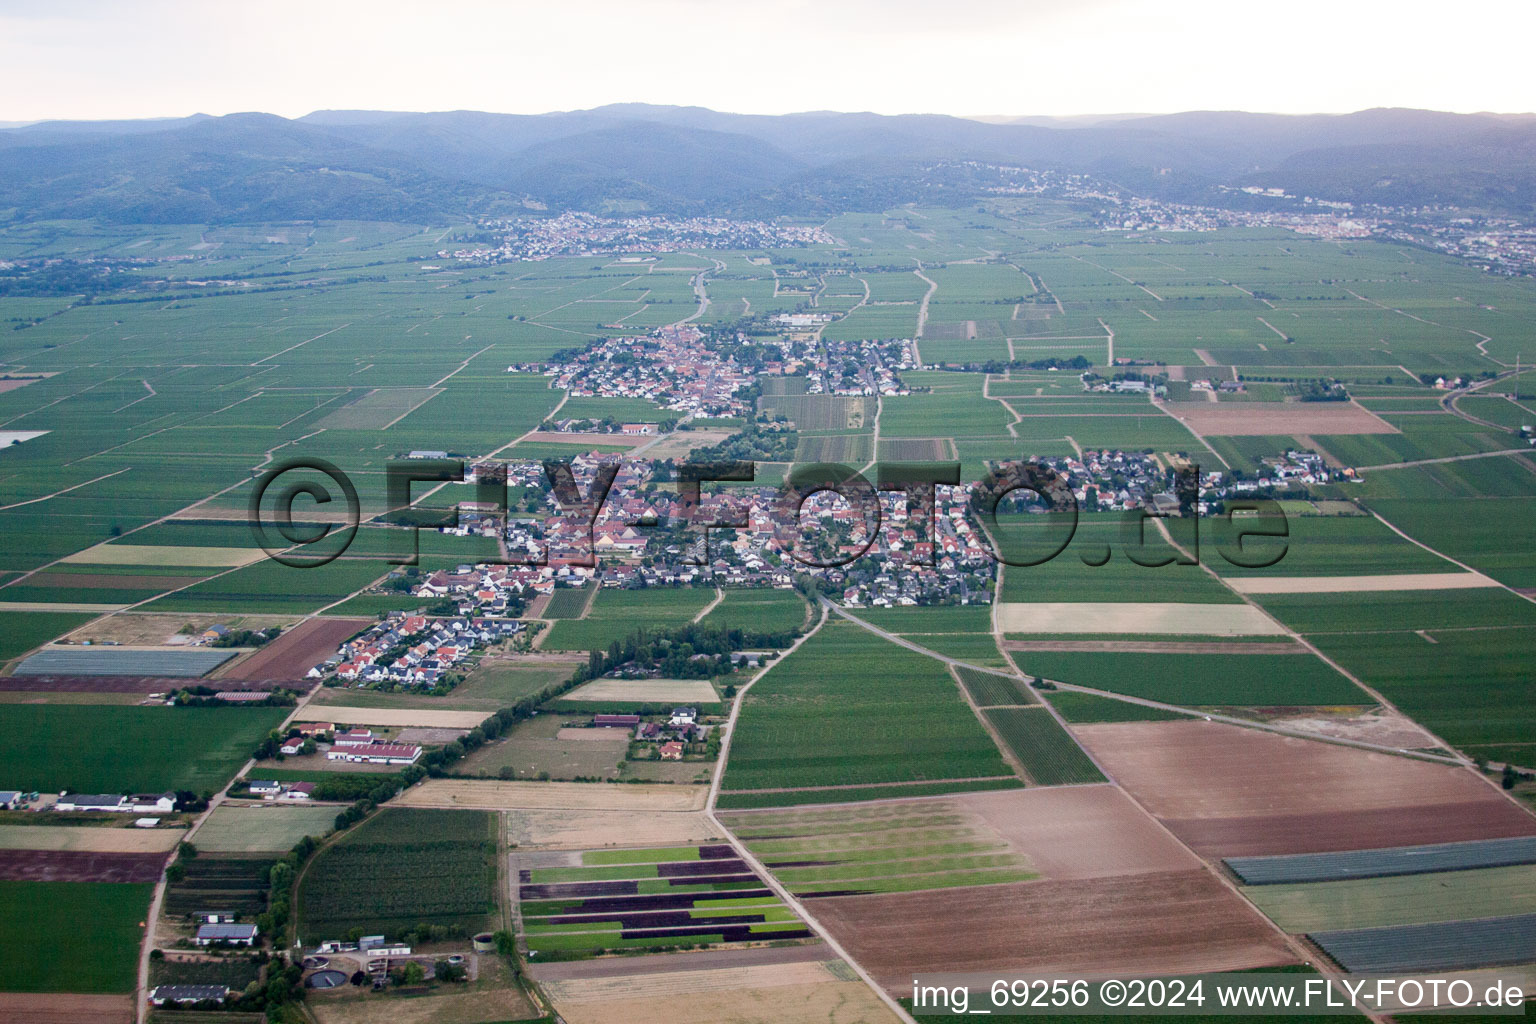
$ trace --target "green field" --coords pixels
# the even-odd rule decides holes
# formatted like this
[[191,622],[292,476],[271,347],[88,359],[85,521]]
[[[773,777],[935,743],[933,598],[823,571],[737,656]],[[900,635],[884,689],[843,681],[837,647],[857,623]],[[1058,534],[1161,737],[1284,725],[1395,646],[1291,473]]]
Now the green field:
[[310,943],[326,937],[345,938],[349,933],[402,935],[424,924],[445,927],[454,935],[468,935],[482,928],[496,909],[495,879],[496,815],[481,811],[396,809],[387,807],[317,854],[302,876],[297,905],[301,934]]
[[1020,705],[1036,703],[1022,682],[1016,678],[959,666],[955,671],[969,696],[978,707]]
[[806,895],[835,890],[863,893],[895,892],[1024,881],[1037,877],[1026,858],[1012,851],[1007,843],[954,809],[941,803],[922,802],[891,805],[843,806],[830,809],[727,815],[725,821],[747,846],[795,895]]
[[[153,886],[148,884],[0,881],[0,948],[5,948],[10,966],[0,990],[20,992],[126,993],[135,990],[139,950]],[[77,945],[82,922],[88,922],[93,938],[91,957],[62,957],[57,952]]]
[[1362,704],[1373,703],[1369,696],[1318,658],[1308,654],[1250,655],[1075,653],[1029,651],[1011,654],[1023,672],[1048,679],[1184,706],[1221,705],[1244,706]]
[[725,591],[723,601],[701,619],[701,625],[714,629],[738,629],[750,632],[771,633],[790,632],[802,629],[808,619],[806,601],[795,590],[731,589]]
[[1046,694],[1045,698],[1064,720],[1072,724],[1083,723],[1139,721],[1169,721],[1182,719],[1187,716],[1176,713],[1116,699],[1091,694],[1057,690]]
[[95,616],[83,613],[7,612],[5,616],[5,628],[0,633],[0,662],[17,657],[43,644],[92,620]]
[[160,792],[168,790],[219,791],[248,759],[259,741],[289,714],[285,708],[181,708],[71,705],[6,705],[6,728],[0,731],[0,771],[17,789],[98,793]]
[[573,666],[551,665],[518,665],[499,660],[486,659],[476,666],[462,682],[444,696],[434,696],[417,693],[386,692],[360,687],[325,687],[315,696],[313,706],[335,705],[370,708],[407,708],[482,711],[488,715],[571,678]]
[[1536,913],[1536,866],[1524,866],[1431,873],[1404,876],[1315,883],[1244,886],[1244,894],[1283,929],[1294,934],[1331,930],[1368,928]]
[[[306,836],[322,837],[334,827],[337,808],[330,806],[273,806],[243,807],[225,804],[214,810],[198,830],[195,843],[199,850],[208,852],[284,854]],[[263,777],[259,768],[256,776]]]
[[701,588],[650,588],[641,590],[604,589],[598,592],[586,617],[581,619],[562,619],[555,622],[541,647],[553,650],[605,650],[613,641],[620,640],[639,630],[659,631],[688,623],[713,600],[713,591]]
[[1032,780],[1041,785],[1057,785],[1102,782],[1105,778],[1078,744],[1043,706],[990,708],[983,713],[1025,768]]
[[910,781],[964,779],[1011,774],[941,663],[895,646],[853,624],[833,620],[755,683],[745,698],[724,781],[724,790],[862,785]]
[[554,590],[545,608],[543,618],[558,619],[579,618],[586,609],[593,596],[593,590],[589,588],[574,589],[570,587]]

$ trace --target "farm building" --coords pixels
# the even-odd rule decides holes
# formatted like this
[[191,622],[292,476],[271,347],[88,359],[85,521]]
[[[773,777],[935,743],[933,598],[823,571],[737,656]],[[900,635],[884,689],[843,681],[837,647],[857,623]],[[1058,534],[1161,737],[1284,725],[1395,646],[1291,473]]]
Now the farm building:
[[280,752],[286,756],[293,756],[302,753],[304,742],[307,742],[302,738],[295,738],[285,741],[279,748]]
[[326,755],[329,760],[347,761],[361,763],[404,765],[414,764],[423,752],[419,745],[378,742],[364,744],[333,747]]
[[198,984],[196,985],[166,985],[158,986],[151,990],[149,997],[152,1004],[156,1006],[164,1006],[168,1004],[192,1004],[205,1001],[223,1002],[232,991],[226,986],[220,985]]
[[24,794],[17,791],[0,791],[0,810],[10,810],[19,808],[23,803]]
[[54,806],[55,811],[92,811],[149,813],[154,812],[168,813],[175,810],[176,798],[173,792],[159,794],[140,794],[129,796],[114,794],[69,794],[59,797]]
[[205,924],[199,927],[194,942],[200,946],[210,946],[218,944],[253,946],[258,933],[258,927],[253,924]]
[[282,789],[280,782],[269,780],[254,780],[249,783],[250,792],[254,795],[267,796],[276,796]]
[[230,703],[260,703],[272,696],[268,691],[235,690],[219,691],[214,694],[215,699]]
[[298,782],[289,786],[277,799],[285,801],[307,801],[312,799],[316,784],[312,782]]
[[375,738],[371,730],[365,729],[353,729],[346,732],[336,734],[333,741],[333,745],[339,747],[359,746],[373,743]]

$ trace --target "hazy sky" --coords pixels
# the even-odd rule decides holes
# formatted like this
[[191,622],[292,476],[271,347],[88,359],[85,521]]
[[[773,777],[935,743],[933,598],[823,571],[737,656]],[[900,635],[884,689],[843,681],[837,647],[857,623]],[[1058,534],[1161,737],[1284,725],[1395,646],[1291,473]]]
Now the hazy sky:
[[0,2],[0,121],[177,115],[260,110],[293,117],[321,107],[415,110],[469,109],[530,113],[629,101],[690,104],[754,114],[820,109],[969,114],[1064,114],[1229,109],[1293,112],[1342,111],[1389,105],[1456,110],[1536,111],[1536,77],[1529,73],[1529,42],[1536,30],[1536,2],[1517,0],[1457,4],[1344,0],[863,0],[556,0],[370,2],[189,0]]

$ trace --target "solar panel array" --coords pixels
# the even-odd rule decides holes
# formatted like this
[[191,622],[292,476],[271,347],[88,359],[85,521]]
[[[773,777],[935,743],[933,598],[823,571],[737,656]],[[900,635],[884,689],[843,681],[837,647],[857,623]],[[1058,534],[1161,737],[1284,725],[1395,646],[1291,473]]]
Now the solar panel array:
[[1318,882],[1536,864],[1536,836],[1316,854],[1226,858],[1225,863],[1243,883],[1250,885]]

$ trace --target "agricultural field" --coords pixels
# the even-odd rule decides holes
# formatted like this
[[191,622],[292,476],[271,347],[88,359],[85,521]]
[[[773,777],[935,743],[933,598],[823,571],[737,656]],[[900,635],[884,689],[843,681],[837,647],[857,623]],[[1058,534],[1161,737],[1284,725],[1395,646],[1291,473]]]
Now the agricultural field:
[[548,650],[606,650],[611,642],[623,639],[639,630],[660,630],[687,624],[713,600],[713,592],[698,588],[649,588],[642,590],[603,589],[597,593],[587,614],[579,619],[562,619],[555,622],[540,646]]
[[311,705],[316,708],[334,705],[344,705],[361,708],[443,710],[481,713],[482,718],[568,680],[575,666],[568,663],[525,663],[493,656],[484,657],[461,683],[444,696],[393,692],[387,693],[361,686],[324,687],[317,692]]
[[[80,674],[79,657],[151,679],[3,680],[0,784],[46,790],[220,789],[285,709],[127,707],[168,685],[167,641],[181,630],[422,607],[435,600],[359,593],[386,574],[389,531],[368,525],[344,558],[302,573],[266,561],[244,519],[254,469],[291,456],[332,460],[357,482],[365,517],[384,511],[384,463],[413,450],[538,457],[630,450],[636,439],[539,431],[549,417],[673,418],[649,400],[567,396],[540,372],[507,372],[587,342],[698,316],[710,328],[802,308],[833,314],[825,340],[916,338],[926,370],[902,371],[905,396],[809,395],[805,376],[765,379],[757,407],[797,426],[795,461],[957,460],[970,480],[1002,460],[1105,448],[1189,456],[1204,469],[1262,473],[1268,458],[1298,447],[1362,474],[1292,495],[1286,557],[1262,570],[1221,559],[1217,521],[1202,523],[1201,564],[1136,565],[1177,553],[1155,531],[1128,539],[1115,516],[1084,512],[1070,546],[1049,563],[1003,568],[991,605],[853,610],[863,620],[973,668],[953,668],[835,619],[760,676],[743,697],[719,800],[725,822],[896,993],[917,969],[1231,970],[1293,963],[1273,932],[1162,828],[1211,859],[1536,835],[1535,819],[1463,768],[1199,720],[1214,709],[1334,737],[1534,765],[1536,716],[1530,660],[1536,472],[1517,430],[1532,405],[1514,376],[1453,404],[1485,425],[1448,413],[1418,376],[1504,373],[1529,339],[1530,282],[1493,277],[1425,250],[1363,239],[1319,239],[1276,228],[1104,233],[1060,203],[1001,195],[969,208],[842,214],[826,220],[837,243],[804,250],[568,258],[469,268],[432,264],[447,225],[13,226],[0,233],[0,255],[167,254],[165,302],[81,302],[71,297],[5,296],[6,366],[51,376],[0,385],[0,420],[25,441],[3,450],[0,662],[13,663],[60,635],[84,640],[21,671]],[[589,892],[524,900],[526,933],[548,961],[607,948],[704,942],[756,947],[803,926],[774,900],[662,873],[726,864],[701,784],[713,764],[627,765],[628,739],[575,727],[600,706],[687,703],[722,712],[710,680],[597,681],[547,701],[587,654],[635,632],[684,625],[783,634],[810,626],[805,599],[790,590],[712,588],[619,590],[588,584],[545,601],[541,656],[490,654],[447,696],[324,687],[306,716],[464,728],[500,708],[538,697],[542,712],[434,779],[416,787],[315,858],[296,909],[305,939],[439,923],[460,931],[495,921],[494,849],[514,842],[530,887],[635,884],[634,899],[684,895],[688,904],[617,916]],[[824,950],[821,960],[625,973],[627,957],[588,961],[614,974],[550,977],[548,991],[571,1024],[662,1024],[682,1011],[702,1020],[884,1020],[887,1011]],[[1285,928],[1355,962],[1347,931],[1529,915],[1529,865],[1496,864],[1408,875],[1248,886],[1251,898]],[[170,894],[179,913],[213,902],[259,912],[269,859],[334,822],[333,810],[223,805],[200,828],[197,867]],[[100,921],[105,941],[132,952],[147,895],[116,911],[89,881],[46,903],[6,881],[6,919],[0,948],[22,950],[10,983],[117,993],[131,989],[131,962],[34,959],[26,947],[70,944],[57,904]],[[219,685],[301,677],[352,625],[316,618],[268,648],[200,669]],[[173,832],[33,826],[37,849],[86,857],[13,857],[11,872],[117,870],[89,857],[131,855],[118,831],[164,855]],[[502,1021],[532,1008],[433,999],[323,1004],[321,1024],[352,1024],[386,1004],[404,1021]],[[1176,402],[1084,392],[1076,370],[1028,363],[1079,356],[1108,375],[1112,356],[1167,372]],[[489,555],[495,544],[422,533],[423,572]],[[1040,516],[1004,516],[996,536],[1009,555],[1038,553],[1051,542]],[[677,456],[747,424],[701,419],[649,452]],[[1064,688],[1030,692],[1012,673],[1194,709],[1192,717]],[[395,774],[292,764],[255,773],[366,783]],[[1342,379],[1353,401],[1297,403],[1298,381]],[[1190,382],[1241,377],[1249,393],[1205,402]],[[1289,635],[1290,629],[1398,707],[1396,716]],[[1462,944],[1531,939],[1517,922],[1498,937],[1452,934]],[[427,499],[439,509],[473,497],[467,484]],[[208,278],[263,286],[210,290],[185,283]],[[1429,941],[1403,932],[1389,953]]]
[[955,667],[955,673],[972,702],[979,707],[1025,705],[1037,702],[1020,680],[1014,677],[963,667]]
[[0,730],[0,763],[10,784],[25,790],[91,792],[162,792],[167,790],[218,791],[231,779],[265,735],[287,716],[287,708],[124,707],[77,705],[28,705],[6,706],[7,729]]
[[[724,780],[724,791],[798,789],[997,778],[1012,774],[942,664],[893,645],[851,623],[833,620],[757,680],[746,693]],[[837,707],[838,715],[826,714],[827,706]]]
[[268,909],[268,872],[276,857],[272,854],[246,856],[236,853],[210,853],[186,862],[184,878],[168,885],[162,911],[166,919],[191,922],[191,915],[208,911],[228,912],[250,919]]
[[568,1024],[665,1024],[676,1019],[677,991],[687,991],[690,1011],[702,1020],[765,1024],[793,1021],[856,1021],[862,1024],[893,1024],[898,1018],[843,961],[828,959],[827,949],[776,949],[774,959],[760,963],[740,953],[718,966],[709,966],[695,958],[684,963],[662,955],[627,959],[622,964],[600,961],[602,973],[573,975],[571,968],[588,966],[579,962],[541,965],[534,973]]
[[0,635],[0,662],[10,660],[71,631],[92,620],[94,616],[84,613],[8,612],[6,614],[6,628]]
[[1467,769],[1188,718],[1182,721],[1085,724],[1074,727],[1076,736],[1111,776],[1184,842],[1207,856],[1239,857],[1368,849],[1391,845],[1440,843],[1536,834],[1536,819],[1511,803]]
[[586,721],[549,713],[519,723],[497,740],[488,743],[464,758],[456,767],[456,773],[465,776],[506,779],[605,780],[617,778],[628,751],[630,729],[580,728]]
[[[141,938],[153,886],[148,884],[61,882],[21,882],[0,880],[0,940],[14,969],[8,972],[1,987],[8,992],[122,993],[134,991]],[[88,921],[96,940],[90,957],[61,957],[57,951],[73,947],[82,921]]]
[[984,713],[987,719],[1025,769],[1030,779],[1040,785],[1084,784],[1104,781],[1103,775],[1066,730],[1043,705],[989,708]]
[[563,588],[553,591],[544,609],[543,617],[551,619],[571,619],[583,617],[594,594],[593,588]]
[[494,815],[470,810],[447,811],[389,808],[364,821],[314,856],[300,880],[296,908],[302,936],[313,942],[323,937],[343,938],[357,928],[364,934],[382,933],[398,937],[420,925],[443,926],[453,934],[468,935],[482,928],[495,910],[495,853],[498,846]]
[[713,629],[739,629],[752,632],[773,633],[794,631],[805,627],[808,617],[806,602],[796,591],[772,589],[727,589],[720,603],[700,620],[702,626]]
[[200,851],[239,854],[269,853],[277,856],[285,853],[306,836],[322,837],[334,827],[337,809],[329,806],[293,807],[267,805],[245,806],[233,803],[219,805],[197,831],[196,844]]
[[1037,876],[1029,858],[1016,850],[979,815],[957,804],[927,800],[900,804],[844,805],[829,809],[730,813],[723,819],[737,837],[794,895],[803,897],[909,891],[1029,880]]
[[1320,659],[1308,653],[1227,654],[1214,647],[1205,653],[1138,654],[1097,652],[1017,651],[1011,655],[1022,671],[1044,679],[1183,706],[1243,706],[1373,704],[1371,697]]
[[536,854],[514,857],[522,933],[532,957],[568,959],[614,951],[772,942],[812,938],[812,933],[727,844],[661,848],[589,851],[576,854]]

